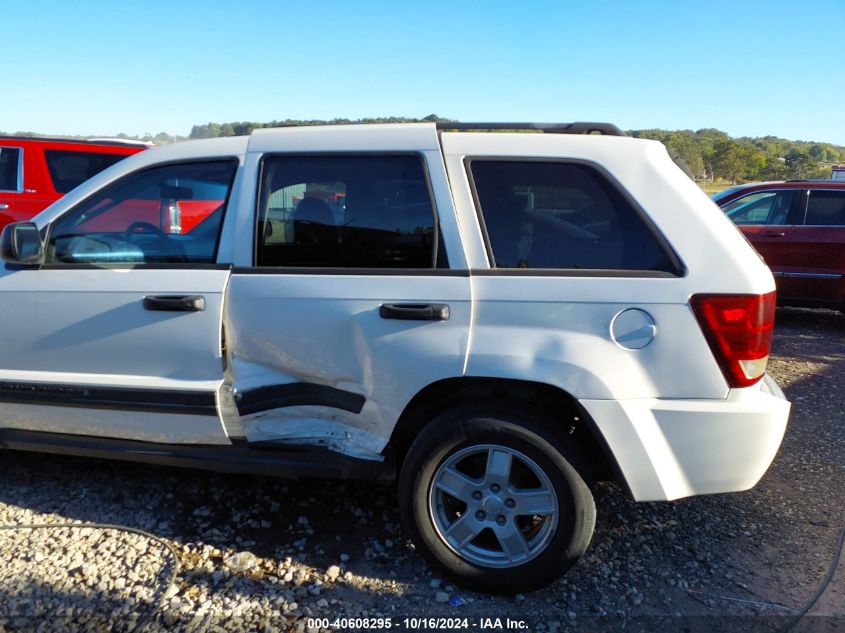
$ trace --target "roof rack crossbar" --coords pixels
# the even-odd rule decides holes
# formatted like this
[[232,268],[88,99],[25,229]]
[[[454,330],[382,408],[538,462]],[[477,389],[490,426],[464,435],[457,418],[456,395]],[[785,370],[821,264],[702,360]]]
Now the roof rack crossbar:
[[506,122],[436,122],[437,130],[453,130],[460,131],[483,130],[534,130],[546,133],[569,134],[591,134],[596,133],[613,136],[625,136],[624,132],[615,125],[609,123],[591,122],[556,123]]

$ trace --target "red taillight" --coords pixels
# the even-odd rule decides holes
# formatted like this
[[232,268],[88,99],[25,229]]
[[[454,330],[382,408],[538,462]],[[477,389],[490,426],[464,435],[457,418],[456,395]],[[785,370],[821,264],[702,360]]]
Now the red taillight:
[[775,312],[775,291],[764,295],[701,294],[691,297],[691,306],[730,387],[746,387],[752,385],[762,378],[765,373],[772,342]]

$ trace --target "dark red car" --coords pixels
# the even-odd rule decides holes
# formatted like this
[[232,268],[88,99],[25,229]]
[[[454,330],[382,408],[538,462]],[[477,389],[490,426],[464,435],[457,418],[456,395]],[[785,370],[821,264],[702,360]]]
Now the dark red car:
[[778,292],[778,303],[784,305],[833,308],[845,312],[845,182],[805,180],[755,183],[738,186],[713,195],[713,199],[738,226],[764,259],[774,274]]
[[0,136],[0,228],[11,222],[28,220],[82,182],[129,155],[142,151],[148,144],[135,141],[111,140],[75,140],[32,137]]

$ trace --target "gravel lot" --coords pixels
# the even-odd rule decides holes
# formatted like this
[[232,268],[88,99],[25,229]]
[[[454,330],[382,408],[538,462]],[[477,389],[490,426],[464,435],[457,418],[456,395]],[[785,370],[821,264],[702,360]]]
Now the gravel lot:
[[[0,629],[130,631],[149,614],[154,618],[147,630],[306,630],[308,616],[424,616],[530,618],[531,631],[617,627],[627,630],[779,630],[811,598],[828,572],[845,515],[845,316],[828,311],[780,310],[771,371],[793,402],[793,417],[782,449],[762,482],[752,491],[658,504],[633,504],[616,485],[603,485],[597,490],[598,524],[593,543],[585,558],[559,583],[530,595],[503,598],[463,591],[432,575],[401,534],[393,488],[337,482],[295,482],[112,462],[10,452],[0,455],[4,483],[0,491],[0,525],[81,522],[120,525],[151,532],[161,540],[113,529],[48,528],[0,530]],[[845,559],[825,592],[796,630],[845,631]],[[179,566],[172,587],[166,585],[176,568],[168,543],[178,552]],[[464,605],[449,604],[449,598],[462,598]]]

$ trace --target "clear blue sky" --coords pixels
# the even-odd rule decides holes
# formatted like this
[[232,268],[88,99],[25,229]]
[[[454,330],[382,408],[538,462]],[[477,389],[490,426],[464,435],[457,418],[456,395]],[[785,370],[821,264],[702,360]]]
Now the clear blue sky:
[[250,120],[384,116],[425,116],[432,113],[462,120],[609,121],[627,129],[716,127],[734,135],[776,135],[784,138],[845,143],[845,0],[632,0],[419,2],[415,0],[373,1],[144,0],[14,1],[0,2],[0,29],[3,43],[0,64],[0,130],[61,134],[187,134],[193,124]]

